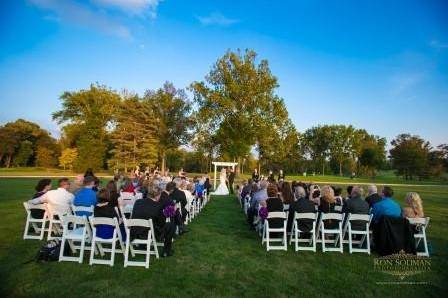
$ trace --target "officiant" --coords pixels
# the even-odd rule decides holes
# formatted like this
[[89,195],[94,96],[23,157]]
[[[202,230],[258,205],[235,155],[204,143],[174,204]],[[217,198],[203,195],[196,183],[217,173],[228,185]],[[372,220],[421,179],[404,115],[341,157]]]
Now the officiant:
[[235,172],[233,168],[230,168],[229,172],[228,181],[228,185],[230,192],[230,194],[233,194],[234,192],[234,186],[233,188],[234,181],[236,174],[235,176]]

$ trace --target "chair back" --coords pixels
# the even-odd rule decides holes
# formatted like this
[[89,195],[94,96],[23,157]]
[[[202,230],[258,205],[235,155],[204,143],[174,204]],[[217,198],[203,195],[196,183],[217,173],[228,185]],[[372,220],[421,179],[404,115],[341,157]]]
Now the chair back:
[[267,217],[268,219],[275,218],[279,218],[286,219],[287,217],[286,218],[286,213],[284,212],[269,212]]
[[307,213],[301,213],[295,212],[295,220],[304,219],[318,220],[317,219],[318,214],[316,213],[311,213],[313,212]]
[[151,219],[147,220],[143,219],[128,219],[124,220],[125,225],[127,228],[134,227],[140,227],[151,228],[151,224],[150,223]]
[[342,221],[343,219],[343,215],[340,213],[322,213],[321,218],[321,220],[333,220]]
[[84,212],[88,213],[93,214],[94,210],[94,206],[76,206],[72,204],[71,207],[73,214],[77,215],[77,212]]
[[93,226],[99,225],[103,225],[118,226],[118,223],[116,218],[98,217],[94,217],[92,216],[89,218],[92,225]]
[[366,214],[354,214],[350,213],[349,212],[347,221],[361,221],[370,222],[371,216],[372,215]]
[[26,210],[27,211],[31,211],[29,210],[35,209],[47,211],[46,205],[44,204],[31,204],[27,202],[24,202],[23,205]]

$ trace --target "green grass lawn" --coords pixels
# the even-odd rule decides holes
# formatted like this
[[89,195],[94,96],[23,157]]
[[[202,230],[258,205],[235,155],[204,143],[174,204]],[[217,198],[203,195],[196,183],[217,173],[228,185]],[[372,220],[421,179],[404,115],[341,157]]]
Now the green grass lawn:
[[287,252],[266,252],[259,237],[247,227],[243,213],[234,197],[215,197],[189,227],[190,232],[174,242],[175,256],[167,259],[152,260],[149,269],[132,267],[124,268],[122,256],[118,255],[114,267],[101,265],[89,266],[86,259],[83,264],[65,262],[41,264],[24,262],[32,259],[43,242],[36,240],[22,240],[25,214],[21,203],[30,197],[37,179],[14,178],[1,178],[0,186],[0,296],[122,296],[126,295],[158,297],[188,296],[203,297],[223,296],[276,297],[299,296],[386,296],[407,297],[440,296],[448,292],[448,219],[448,188],[440,187],[396,187],[397,198],[402,204],[405,192],[412,190],[420,192],[423,199],[426,214],[433,219],[428,231],[433,251],[431,272],[419,274],[404,280],[429,282],[425,285],[378,285],[377,282],[398,281],[395,277],[374,270],[373,263],[375,255],[340,253],[332,252],[323,254],[318,244],[318,252],[294,252],[290,246]]

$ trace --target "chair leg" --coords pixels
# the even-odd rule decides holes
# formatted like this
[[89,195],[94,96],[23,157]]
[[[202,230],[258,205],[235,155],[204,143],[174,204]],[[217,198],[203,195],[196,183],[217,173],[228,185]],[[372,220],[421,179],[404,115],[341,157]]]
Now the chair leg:
[[126,268],[128,264],[129,253],[130,247],[130,240],[128,236],[126,240],[126,241],[124,257],[124,267]]

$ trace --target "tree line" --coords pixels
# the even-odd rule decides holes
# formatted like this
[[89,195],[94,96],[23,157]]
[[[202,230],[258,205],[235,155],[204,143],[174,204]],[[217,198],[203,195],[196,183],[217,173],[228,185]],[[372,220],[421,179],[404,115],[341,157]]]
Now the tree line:
[[142,96],[125,90],[118,92],[100,84],[92,84],[89,89],[63,93],[60,98],[63,108],[53,113],[53,119],[61,126],[62,136],[57,140],[36,124],[20,119],[0,127],[0,166],[26,166],[59,167],[79,171],[91,168],[95,170],[110,169],[127,171],[138,166],[177,169],[182,167],[189,172],[205,172],[210,170],[211,161],[217,159],[238,161],[240,173],[258,167],[263,170],[283,169],[287,173],[333,173],[341,175],[353,173],[374,176],[379,169],[391,168],[407,179],[439,176],[447,170],[448,145],[442,145],[435,149],[426,141],[417,136],[402,134],[391,142],[392,148],[387,156],[385,139],[349,125],[320,125],[299,133],[291,121],[283,100],[275,93],[279,85],[276,77],[272,74],[267,59],[258,60],[253,50],[239,51],[229,51],[215,63],[203,81],[195,81],[186,89],[178,89],[169,81],[157,90],[147,90]]

